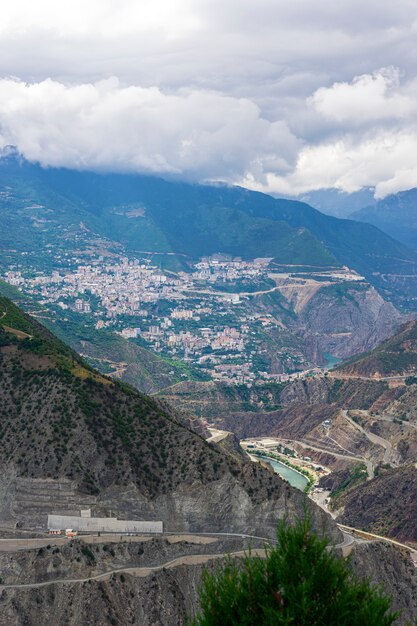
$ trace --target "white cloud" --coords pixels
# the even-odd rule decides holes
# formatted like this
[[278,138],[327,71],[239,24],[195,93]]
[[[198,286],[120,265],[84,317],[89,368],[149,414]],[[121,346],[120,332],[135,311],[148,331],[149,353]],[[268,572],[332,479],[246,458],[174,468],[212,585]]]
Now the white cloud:
[[[377,0],[315,0],[227,0],[39,0],[34,3],[0,0],[2,10],[0,25],[0,137],[3,143],[14,143],[29,158],[51,165],[166,173],[197,179],[219,178],[282,193],[293,193],[330,186],[348,191],[371,185],[381,194],[417,184],[414,158],[417,129],[417,74],[415,44],[417,29],[417,6],[414,0],[397,0],[394,4]],[[119,83],[107,80],[117,75]]]
[[136,34],[157,30],[164,36],[182,36],[199,28],[199,13],[193,10],[192,0],[176,0],[174,4],[171,0],[107,0],[61,0],[57,2],[50,0],[39,0],[35,3],[29,3],[25,0],[16,0],[2,7],[2,19],[0,23],[0,32],[4,35],[10,34],[27,36],[31,33],[42,32],[48,33],[64,39],[86,35],[93,38],[99,36],[111,40],[119,39],[132,32]]
[[319,189],[334,188],[349,193],[373,186],[377,198],[406,189],[417,186],[417,81],[413,79],[402,83],[399,70],[391,67],[356,77],[350,82],[339,82],[327,87],[319,88],[307,101],[310,111],[309,119],[316,128],[316,138],[302,147],[299,153],[296,166],[292,172],[282,175],[270,172],[264,184],[249,176],[245,182],[249,186],[278,194],[297,194]]
[[403,121],[417,113],[417,84],[410,87],[403,93],[400,87],[400,73],[398,68],[389,67],[381,69],[371,75],[367,74],[356,77],[351,83],[343,82],[334,84],[330,87],[318,89],[308,101],[311,106],[326,118],[332,119],[345,124],[360,125],[382,120],[397,119]]
[[252,169],[261,177],[266,171],[287,172],[295,160],[299,144],[284,122],[270,122],[262,118],[258,106],[246,99],[228,97],[207,91],[187,90],[167,94],[157,88],[123,87],[115,78],[92,84],[69,86],[49,79],[32,85],[10,79],[0,80],[0,140],[2,145],[15,145],[27,159],[37,161],[44,165],[90,169],[132,171],[178,174],[190,178],[236,180]]
[[341,139],[315,146],[307,146],[301,150],[294,171],[285,176],[273,174],[267,175],[267,182],[263,185],[249,178],[246,182],[248,186],[278,194],[299,194],[314,190],[333,188],[349,193],[357,191],[363,188],[375,187],[375,197],[380,198],[391,193],[417,186],[417,127],[411,131],[381,131],[354,139],[349,134]]

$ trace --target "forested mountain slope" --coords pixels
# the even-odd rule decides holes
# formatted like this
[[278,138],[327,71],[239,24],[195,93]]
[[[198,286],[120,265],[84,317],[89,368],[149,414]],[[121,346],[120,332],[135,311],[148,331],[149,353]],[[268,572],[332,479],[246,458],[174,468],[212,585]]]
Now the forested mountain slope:
[[[0,240],[2,247],[7,250],[31,245],[40,249],[54,240],[74,234],[81,227],[112,238],[133,251],[173,253],[179,256],[179,263],[218,252],[250,258],[271,257],[281,264],[296,264],[328,267],[348,265],[363,275],[389,297],[396,298],[398,275],[408,276],[414,272],[417,258],[415,253],[373,226],[350,220],[342,220],[325,215],[301,202],[276,199],[270,196],[237,187],[189,184],[138,175],[103,174],[39,167],[11,156],[2,160],[0,166],[0,209],[4,226]],[[403,301],[415,287],[412,281],[403,295]]]

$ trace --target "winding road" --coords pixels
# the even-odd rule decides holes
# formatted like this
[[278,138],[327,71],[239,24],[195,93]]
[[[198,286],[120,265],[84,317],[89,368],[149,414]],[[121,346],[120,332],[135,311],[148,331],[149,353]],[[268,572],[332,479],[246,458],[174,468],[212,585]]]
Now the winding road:
[[[184,565],[195,565],[204,564],[212,560],[224,558],[226,553],[222,553],[183,555],[178,556],[160,565],[141,567],[128,567],[116,568],[97,574],[80,578],[60,578],[47,581],[27,583],[0,584],[0,592],[7,589],[29,589],[40,588],[58,584],[81,584],[93,581],[108,580],[112,575],[121,574],[128,574],[138,577],[145,577],[155,572]],[[197,539],[204,537],[211,538],[215,537],[219,538],[230,537],[259,539],[269,542],[276,540],[243,534],[231,533],[164,533],[164,536],[168,535],[174,537],[193,537]],[[29,549],[27,545],[33,544],[32,549],[43,545],[59,545],[68,542],[67,538],[44,539],[0,540],[0,552],[3,551],[2,544],[12,542],[16,545],[20,542],[25,545],[21,549]],[[344,550],[357,541],[351,533],[342,530],[344,541],[333,547]],[[251,549],[251,555],[265,556],[265,548]],[[227,556],[242,557],[247,554],[246,549],[229,553]],[[89,537],[79,537],[83,541]],[[145,537],[149,540],[153,537]],[[9,545],[6,551],[10,550]]]
[[384,463],[392,463],[393,452],[392,445],[389,441],[379,436],[374,434],[367,431],[359,424],[349,417],[347,410],[342,410],[341,414],[351,425],[365,436],[370,442],[383,447],[385,451],[383,459]]
[[[56,584],[70,584],[85,583],[90,581],[107,580],[113,575],[118,574],[130,574],[139,577],[145,577],[156,571],[173,568],[182,565],[194,565],[203,564],[215,559],[224,558],[226,554],[220,553],[212,554],[201,554],[180,556],[173,559],[160,565],[144,567],[129,567],[113,569],[103,573],[82,578],[70,579],[65,578],[35,583],[28,583],[4,585],[0,585],[0,591],[7,589],[30,589],[44,587]],[[251,551],[251,554],[262,556],[266,553],[264,549],[256,549]],[[246,551],[238,551],[230,553],[230,556],[240,557],[245,555]]]
[[[224,558],[226,553],[221,553],[182,555],[178,556],[160,565],[141,567],[126,567],[116,568],[97,574],[80,578],[61,578],[40,582],[4,584],[0,584],[0,595],[3,590],[12,589],[32,589],[46,587],[57,584],[82,584],[91,581],[109,580],[111,576],[119,574],[126,574],[138,577],[145,577],[155,572],[184,565],[195,565],[204,564],[212,560]],[[417,551],[402,543],[377,535],[365,532],[355,528],[337,524],[338,528],[343,534],[343,541],[333,547],[341,550],[346,555],[355,542],[361,543],[366,540],[366,536],[370,536],[372,540],[382,540],[408,550],[417,561]],[[198,544],[203,538],[206,544],[210,539],[227,537],[234,538],[249,538],[263,540],[269,542],[276,542],[268,538],[236,533],[187,533],[163,533],[163,537],[170,537],[175,540],[194,538]],[[0,552],[4,551],[3,546],[12,542],[15,546],[21,543],[22,549],[36,548],[41,544],[60,545],[69,541],[65,538],[56,538],[51,537],[42,539],[0,539]],[[266,551],[262,548],[250,550],[252,555],[264,556]],[[247,551],[241,550],[227,554],[234,557],[244,557]],[[152,536],[129,538],[126,539],[136,541],[151,540]],[[79,538],[84,542],[97,538],[92,536],[84,536]],[[117,539],[120,535],[110,536],[106,540]],[[365,537],[355,537],[356,533],[364,535]],[[104,542],[104,535],[99,541]],[[10,544],[6,550],[10,552]]]

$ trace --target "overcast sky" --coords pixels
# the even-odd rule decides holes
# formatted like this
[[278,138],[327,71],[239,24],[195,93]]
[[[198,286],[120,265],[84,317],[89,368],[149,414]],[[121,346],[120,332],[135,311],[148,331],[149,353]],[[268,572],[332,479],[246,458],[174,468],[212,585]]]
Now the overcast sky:
[[133,171],[171,174],[194,180],[224,180],[279,194],[293,194],[333,187],[350,192],[372,185],[378,198],[417,185],[417,2],[413,0],[226,0],[41,0],[0,0],[0,146],[15,145],[25,157],[43,164],[111,171]]

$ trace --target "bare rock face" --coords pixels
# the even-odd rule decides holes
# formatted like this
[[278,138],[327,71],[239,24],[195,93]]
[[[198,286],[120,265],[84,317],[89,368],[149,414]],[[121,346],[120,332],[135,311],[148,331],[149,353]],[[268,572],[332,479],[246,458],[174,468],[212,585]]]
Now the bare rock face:
[[401,612],[400,618],[395,623],[399,625],[415,623],[417,616],[417,570],[407,553],[385,542],[375,541],[355,545],[350,557],[349,564],[352,570],[358,577],[367,579],[376,584],[381,586],[392,599],[392,609]]
[[0,600],[1,617],[0,623],[5,626],[49,626],[53,624],[71,626],[89,625],[95,626],[183,626],[186,622],[186,616],[193,612],[197,603],[197,588],[200,583],[203,566],[199,565],[159,571],[145,578],[134,577],[129,575],[116,575],[107,581],[95,581],[76,584],[57,584],[53,586],[21,590],[4,590]]
[[[194,544],[184,540],[178,542],[161,539],[116,543],[94,543],[86,544],[79,541],[44,547],[33,550],[0,554],[0,568],[3,585],[11,585],[0,591],[0,624],[6,626],[49,626],[53,624],[69,626],[109,626],[154,625],[171,626],[184,624],[187,616],[194,613],[198,605],[198,593],[203,567],[213,567],[215,562],[208,555],[219,555],[228,550],[232,552],[243,549],[242,541],[223,542],[216,540],[200,544]],[[166,569],[163,564],[175,563]]]
[[298,404],[327,404],[329,397],[329,391],[332,383],[323,378],[314,378],[316,379],[304,380],[300,380],[296,381],[290,385],[285,386],[281,393],[280,399],[283,405]]
[[372,349],[382,341],[390,337],[405,319],[393,305],[385,301],[374,288],[366,285],[360,285],[337,293],[336,288],[322,289],[312,298],[300,316],[300,322],[309,332],[317,337],[318,344],[323,353],[329,353],[340,358],[346,358]]

